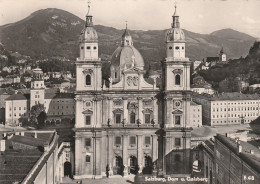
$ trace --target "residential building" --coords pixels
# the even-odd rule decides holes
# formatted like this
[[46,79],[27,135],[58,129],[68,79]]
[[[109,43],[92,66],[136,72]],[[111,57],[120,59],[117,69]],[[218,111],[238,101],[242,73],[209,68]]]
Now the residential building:
[[201,127],[202,125],[202,105],[200,105],[194,102],[191,102],[190,107],[190,111],[191,113],[190,118],[190,122],[192,127]]
[[249,91],[251,92],[255,92],[257,89],[260,90],[260,84],[254,84],[249,86]]
[[209,95],[215,94],[215,91],[210,84],[207,84],[203,85],[192,85],[191,88],[192,91],[199,94],[204,94],[202,93],[211,94]]
[[71,93],[59,93],[45,88],[42,69],[37,68],[33,70],[33,75],[31,84],[31,88],[27,94],[26,90],[24,93],[18,93],[14,94],[6,99],[5,108],[6,109],[5,114],[5,118],[6,124],[14,126],[21,125],[19,119],[22,118],[28,118],[29,113],[32,106],[39,104],[43,104],[45,108],[45,113],[46,111],[48,121],[60,121],[65,118],[74,119],[75,111],[75,103],[74,99],[75,95]]
[[249,123],[255,119],[260,115],[260,94],[246,94],[240,93],[234,92],[236,93],[225,93],[213,95],[203,94],[199,94],[193,93],[193,101],[202,105],[202,120],[203,124],[206,124],[211,126],[239,124]]

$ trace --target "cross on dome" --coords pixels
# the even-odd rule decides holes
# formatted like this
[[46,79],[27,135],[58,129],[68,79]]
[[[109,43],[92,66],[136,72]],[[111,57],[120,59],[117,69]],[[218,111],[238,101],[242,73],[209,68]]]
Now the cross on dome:
[[91,2],[92,1],[88,0],[88,11],[86,16],[88,16],[90,11],[90,6]]

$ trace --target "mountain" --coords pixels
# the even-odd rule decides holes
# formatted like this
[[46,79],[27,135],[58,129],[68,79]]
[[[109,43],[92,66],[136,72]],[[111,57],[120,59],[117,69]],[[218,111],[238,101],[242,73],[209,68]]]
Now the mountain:
[[[78,48],[78,41],[79,35],[83,27],[85,21],[74,15],[63,10],[51,8],[37,11],[26,18],[18,22],[2,26],[0,26],[0,42],[4,44],[5,49],[13,52],[17,52],[35,59],[51,59],[55,58],[60,60],[64,59],[75,60],[79,53]],[[227,30],[220,30],[210,34],[199,34],[184,30],[186,38],[186,55],[192,60],[197,60],[209,56],[217,56],[222,46],[227,54],[228,58],[237,58],[241,56],[245,56],[255,39],[248,35],[229,29]],[[149,31],[131,30],[129,31],[133,38],[135,47],[140,51],[144,58],[146,63],[151,63],[151,62],[159,64],[163,57],[165,59],[165,34],[166,30],[151,30]],[[110,57],[119,44],[123,31],[121,30],[101,25],[96,25],[95,28],[97,30],[99,37],[99,52],[102,59]],[[95,21],[95,15],[93,19]]]
[[223,30],[219,30],[211,33],[210,35],[216,36],[222,38],[232,39],[239,40],[245,40],[243,41],[249,40],[253,40],[254,42],[255,38],[251,36],[244,33],[239,32],[232,29],[221,29]]

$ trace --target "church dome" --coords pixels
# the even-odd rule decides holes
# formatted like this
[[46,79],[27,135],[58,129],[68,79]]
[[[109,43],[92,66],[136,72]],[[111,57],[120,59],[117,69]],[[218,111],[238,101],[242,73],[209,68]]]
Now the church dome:
[[172,17],[173,19],[172,28],[167,31],[166,34],[166,42],[184,42],[185,40],[185,36],[183,31],[180,27],[179,16],[177,13],[176,6],[175,7],[175,11]]
[[86,27],[81,31],[80,38],[80,42],[98,42],[98,35],[96,31],[93,27]]
[[127,26],[122,36],[121,44],[114,52],[112,56],[111,63],[111,65],[115,66],[119,66],[121,69],[135,67],[140,69],[143,70],[144,66],[144,61],[142,56],[138,50],[133,46],[133,43],[132,38],[127,28]]
[[144,65],[144,61],[142,56],[138,50],[133,46],[131,45],[127,45],[129,46],[119,46],[114,52],[112,56],[111,63],[111,64],[115,66],[119,66],[121,68],[130,68],[134,66],[135,67],[141,69],[143,69]]

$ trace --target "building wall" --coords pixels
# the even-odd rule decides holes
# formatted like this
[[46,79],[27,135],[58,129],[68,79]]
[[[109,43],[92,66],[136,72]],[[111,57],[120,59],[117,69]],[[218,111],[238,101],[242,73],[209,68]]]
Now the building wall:
[[210,124],[213,125],[217,125],[236,124],[249,123],[255,119],[259,116],[260,116],[260,110],[259,106],[260,104],[260,100],[236,100],[232,101],[212,101],[211,104],[211,120]]
[[46,112],[49,119],[50,119],[53,117],[60,117],[58,118],[65,117],[73,118],[75,114],[75,102],[74,98],[56,98],[54,99],[45,99]]
[[249,123],[254,120],[259,116],[260,116],[260,101],[259,99],[251,100],[215,100],[211,101],[201,95],[199,96],[193,96],[193,100],[197,103],[201,104],[202,106],[202,120],[203,124],[207,124],[213,126],[232,124],[236,124]]
[[192,104],[190,107],[190,122],[192,127],[201,127],[202,125],[202,106],[197,104]]
[[5,112],[6,124],[8,125],[15,126],[19,124],[19,118],[24,117],[28,117],[29,104],[29,100],[7,100],[6,103],[6,108]]

